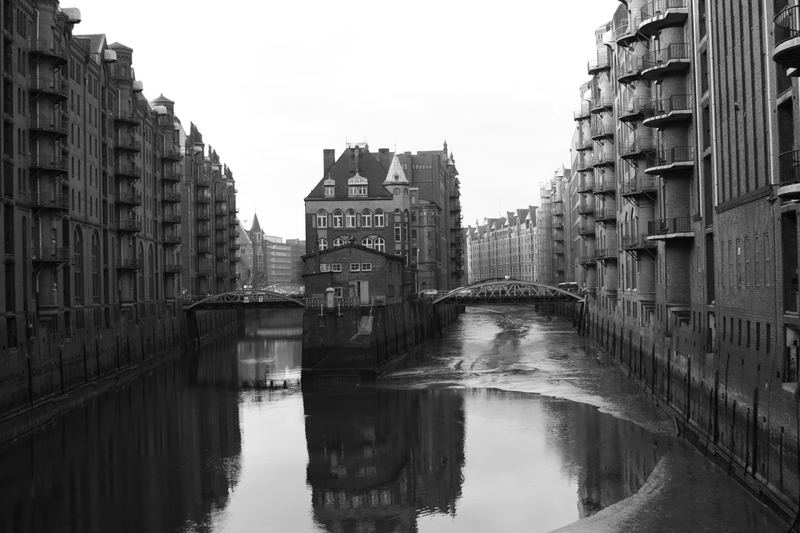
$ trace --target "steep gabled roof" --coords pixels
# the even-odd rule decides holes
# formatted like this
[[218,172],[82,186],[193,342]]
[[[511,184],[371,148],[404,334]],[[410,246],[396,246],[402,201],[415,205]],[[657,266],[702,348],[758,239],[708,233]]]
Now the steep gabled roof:
[[306,198],[306,200],[313,199],[325,199],[323,182],[327,179],[333,180],[335,184],[335,197],[341,199],[348,198],[348,179],[358,175],[366,179],[368,187],[368,198],[392,198],[392,194],[382,185],[389,171],[381,161],[377,154],[369,152],[367,147],[354,146],[348,148],[342,153],[326,175],[322,177]]
[[250,233],[259,232],[259,233],[263,233],[263,231],[260,226],[257,216],[254,212],[254,216],[253,221],[251,225]]

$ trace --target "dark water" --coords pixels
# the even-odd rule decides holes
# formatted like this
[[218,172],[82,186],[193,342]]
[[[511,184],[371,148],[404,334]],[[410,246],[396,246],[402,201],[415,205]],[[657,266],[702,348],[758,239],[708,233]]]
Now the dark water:
[[137,532],[141,531],[288,532],[507,532],[548,531],[562,527],[569,531],[781,531],[786,528],[713,465],[672,436],[672,424],[621,377],[600,352],[574,335],[568,324],[517,307],[468,312],[441,341],[431,343],[415,355],[419,361],[381,381],[376,386],[265,390],[263,384],[298,378],[302,346],[285,315],[251,314],[243,337],[223,340],[194,354],[178,358],[116,392],[96,398],[31,437],[0,450],[0,531]]

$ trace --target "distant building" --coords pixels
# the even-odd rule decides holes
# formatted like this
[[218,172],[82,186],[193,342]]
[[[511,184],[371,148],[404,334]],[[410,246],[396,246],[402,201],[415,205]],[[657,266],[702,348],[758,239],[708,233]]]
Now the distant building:
[[485,219],[483,224],[465,229],[465,243],[467,252],[468,282],[471,283],[508,276],[514,279],[534,281],[536,277],[536,207],[530,206],[524,209],[519,209],[514,212],[508,212],[506,217]]
[[303,241],[291,239],[285,243],[282,237],[266,235],[261,226],[256,214],[249,230],[241,229],[242,235],[238,242],[240,249],[241,262],[240,271],[241,275],[240,286],[247,286],[265,287],[278,284],[302,284],[302,251],[298,248]]

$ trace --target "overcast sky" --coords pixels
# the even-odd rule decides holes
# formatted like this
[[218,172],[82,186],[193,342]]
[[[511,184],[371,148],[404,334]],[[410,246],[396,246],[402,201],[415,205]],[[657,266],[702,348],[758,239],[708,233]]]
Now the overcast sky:
[[193,121],[235,175],[241,219],[251,219],[255,210],[266,233],[289,238],[303,236],[303,199],[322,176],[322,148],[334,148],[338,157],[348,141],[367,141],[372,151],[384,146],[401,152],[440,149],[446,139],[460,172],[464,225],[538,202],[540,183],[569,158],[569,145],[574,126],[572,116],[579,103],[578,86],[587,79],[586,63],[594,54],[594,29],[608,21],[619,4],[618,0],[579,0],[575,2],[436,0],[375,1],[171,0],[77,0],[60,6],[80,8],[83,21],[74,29],[75,34],[106,33],[109,42],[120,42],[132,48],[136,77],[144,83],[144,95],[152,100],[161,93],[176,102],[176,111],[186,128]]

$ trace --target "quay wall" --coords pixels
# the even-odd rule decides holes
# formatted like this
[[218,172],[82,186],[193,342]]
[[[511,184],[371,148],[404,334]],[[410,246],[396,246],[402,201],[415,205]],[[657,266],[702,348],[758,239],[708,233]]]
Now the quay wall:
[[237,312],[229,310],[197,313],[196,319],[189,319],[182,310],[176,308],[163,314],[131,320],[125,318],[109,327],[88,328],[74,332],[70,338],[43,334],[30,337],[14,349],[6,349],[0,358],[0,445],[31,431],[99,392],[113,388],[149,370],[167,358],[182,354],[187,343],[204,343],[236,327]]
[[673,416],[678,433],[733,475],[766,504],[790,521],[798,514],[798,494],[800,490],[800,436],[797,425],[799,404],[794,391],[787,390],[773,380],[766,360],[758,364],[759,380],[748,374],[742,359],[719,351],[706,352],[701,333],[692,331],[688,324],[677,321],[667,334],[622,320],[591,306],[580,324],[580,331],[604,348],[622,369],[667,412]]
[[390,304],[377,307],[353,307],[329,310],[307,309],[303,318],[303,381],[313,380],[315,375],[325,375],[329,377],[336,374],[364,379],[373,379],[385,371],[411,349],[429,339],[438,337],[446,326],[453,323],[463,311],[464,307],[456,304],[434,305],[427,301]]

